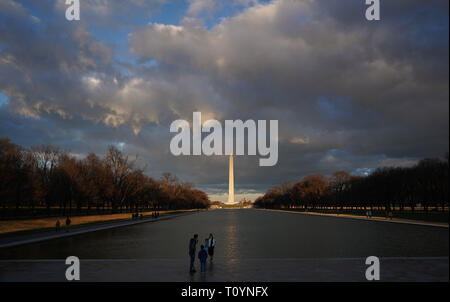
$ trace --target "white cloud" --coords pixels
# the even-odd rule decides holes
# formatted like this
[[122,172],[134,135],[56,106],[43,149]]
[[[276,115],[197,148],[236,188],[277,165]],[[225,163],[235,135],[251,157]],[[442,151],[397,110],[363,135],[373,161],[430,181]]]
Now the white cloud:
[[295,137],[291,139],[290,142],[294,144],[309,144],[310,142],[310,141],[309,137]]
[[193,16],[197,16],[203,13],[210,13],[214,12],[217,8],[217,2],[213,0],[188,0],[189,4],[187,11],[188,14]]
[[94,89],[98,87],[102,83],[101,79],[91,76],[87,76],[83,78],[83,79],[86,84],[90,89]]

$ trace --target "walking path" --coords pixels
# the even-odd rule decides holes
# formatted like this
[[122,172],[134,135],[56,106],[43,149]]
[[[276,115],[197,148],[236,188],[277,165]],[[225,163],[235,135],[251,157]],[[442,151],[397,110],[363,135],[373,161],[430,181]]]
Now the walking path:
[[0,239],[0,248],[10,247],[53,239],[72,236],[96,231],[110,229],[125,226],[127,226],[156,221],[169,219],[190,214],[197,213],[197,212],[188,212],[177,214],[171,214],[166,216],[162,216],[157,218],[146,218],[133,220],[123,221],[109,222],[93,225],[75,227],[71,228],[69,232],[66,232],[63,228],[60,232],[52,231],[47,231],[30,234],[25,234],[14,236],[8,236]]
[[[365,263],[366,258],[292,258],[288,259],[276,258],[251,258],[243,259],[215,258],[213,262],[207,261],[206,272],[200,273],[198,258],[195,264],[198,271],[194,274],[189,274],[189,258],[168,259],[80,259],[81,282],[231,282],[358,282],[367,281],[365,274],[368,267]],[[449,257],[380,257],[380,282],[449,282]],[[66,282],[65,272],[68,267],[65,263],[65,259],[17,259],[15,260],[0,260],[0,282]]]
[[431,222],[415,220],[402,219],[398,218],[394,218],[391,220],[381,217],[377,217],[367,218],[363,216],[344,214],[321,213],[315,212],[303,212],[286,210],[266,209],[258,209],[260,210],[271,211],[276,212],[291,213],[307,215],[327,216],[352,219],[372,221],[383,222],[393,223],[408,224],[428,226],[437,227],[449,228],[449,224],[447,223]]

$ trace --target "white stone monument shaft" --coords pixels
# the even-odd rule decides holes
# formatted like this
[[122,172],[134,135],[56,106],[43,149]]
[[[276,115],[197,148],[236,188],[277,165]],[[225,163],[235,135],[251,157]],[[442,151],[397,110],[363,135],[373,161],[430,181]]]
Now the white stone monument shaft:
[[229,160],[229,190],[228,199],[228,203],[234,203],[234,176],[233,159],[233,155],[230,155]]

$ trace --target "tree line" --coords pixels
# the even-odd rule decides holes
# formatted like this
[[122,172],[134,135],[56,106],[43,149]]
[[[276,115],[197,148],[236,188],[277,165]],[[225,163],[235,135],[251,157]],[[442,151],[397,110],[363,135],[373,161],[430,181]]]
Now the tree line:
[[20,209],[27,208],[29,214],[35,214],[38,208],[48,214],[53,213],[57,207],[57,214],[64,216],[83,212],[87,214],[94,213],[111,213],[132,212],[148,209],[161,210],[204,208],[208,207],[210,202],[206,193],[196,189],[189,183],[182,183],[174,176],[169,173],[164,173],[160,179],[156,180],[144,174],[144,170],[136,167],[137,157],[131,159],[116,147],[110,146],[107,153],[103,158],[92,153],[81,159],[74,157],[67,151],[55,146],[43,145],[26,149],[11,142],[9,138],[0,138],[0,209],[5,216],[23,213]]
[[429,211],[429,209],[446,211],[449,205],[449,166],[448,152],[445,159],[434,158],[422,160],[413,167],[380,167],[368,176],[355,176],[345,171],[338,171],[327,177],[321,174],[308,175],[298,182],[284,184],[270,188],[264,195],[255,200],[255,207],[268,208],[301,208],[306,210],[311,209],[333,209],[340,212],[344,209],[362,210],[375,209],[386,211],[398,210],[402,211],[407,207],[414,212],[419,205],[424,211]]

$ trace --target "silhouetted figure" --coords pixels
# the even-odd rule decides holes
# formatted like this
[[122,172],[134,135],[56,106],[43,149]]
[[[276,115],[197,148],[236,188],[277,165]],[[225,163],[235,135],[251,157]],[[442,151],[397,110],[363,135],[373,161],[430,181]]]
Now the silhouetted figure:
[[369,218],[372,218],[372,210],[369,210],[368,214]]
[[66,223],[65,221],[66,225],[66,232],[69,232],[70,224],[71,224],[71,220],[68,216],[66,219]]
[[214,238],[212,233],[210,233],[208,240],[208,253],[210,257],[210,261],[213,261],[214,254],[214,250],[216,243],[216,242],[215,238]]
[[201,248],[198,254],[198,257],[200,261],[201,267],[201,272],[205,272],[206,270],[206,262],[208,255],[206,250],[204,246],[205,245],[201,245]]
[[389,213],[389,219],[392,220],[393,218],[393,213],[391,210]]
[[59,232],[61,227],[61,224],[59,218],[58,218],[56,222],[56,227],[55,225],[56,229],[56,232]]
[[190,272],[192,273],[196,272],[194,266],[196,251],[196,247],[198,235],[196,233],[193,238],[190,239],[189,246],[190,265]]

